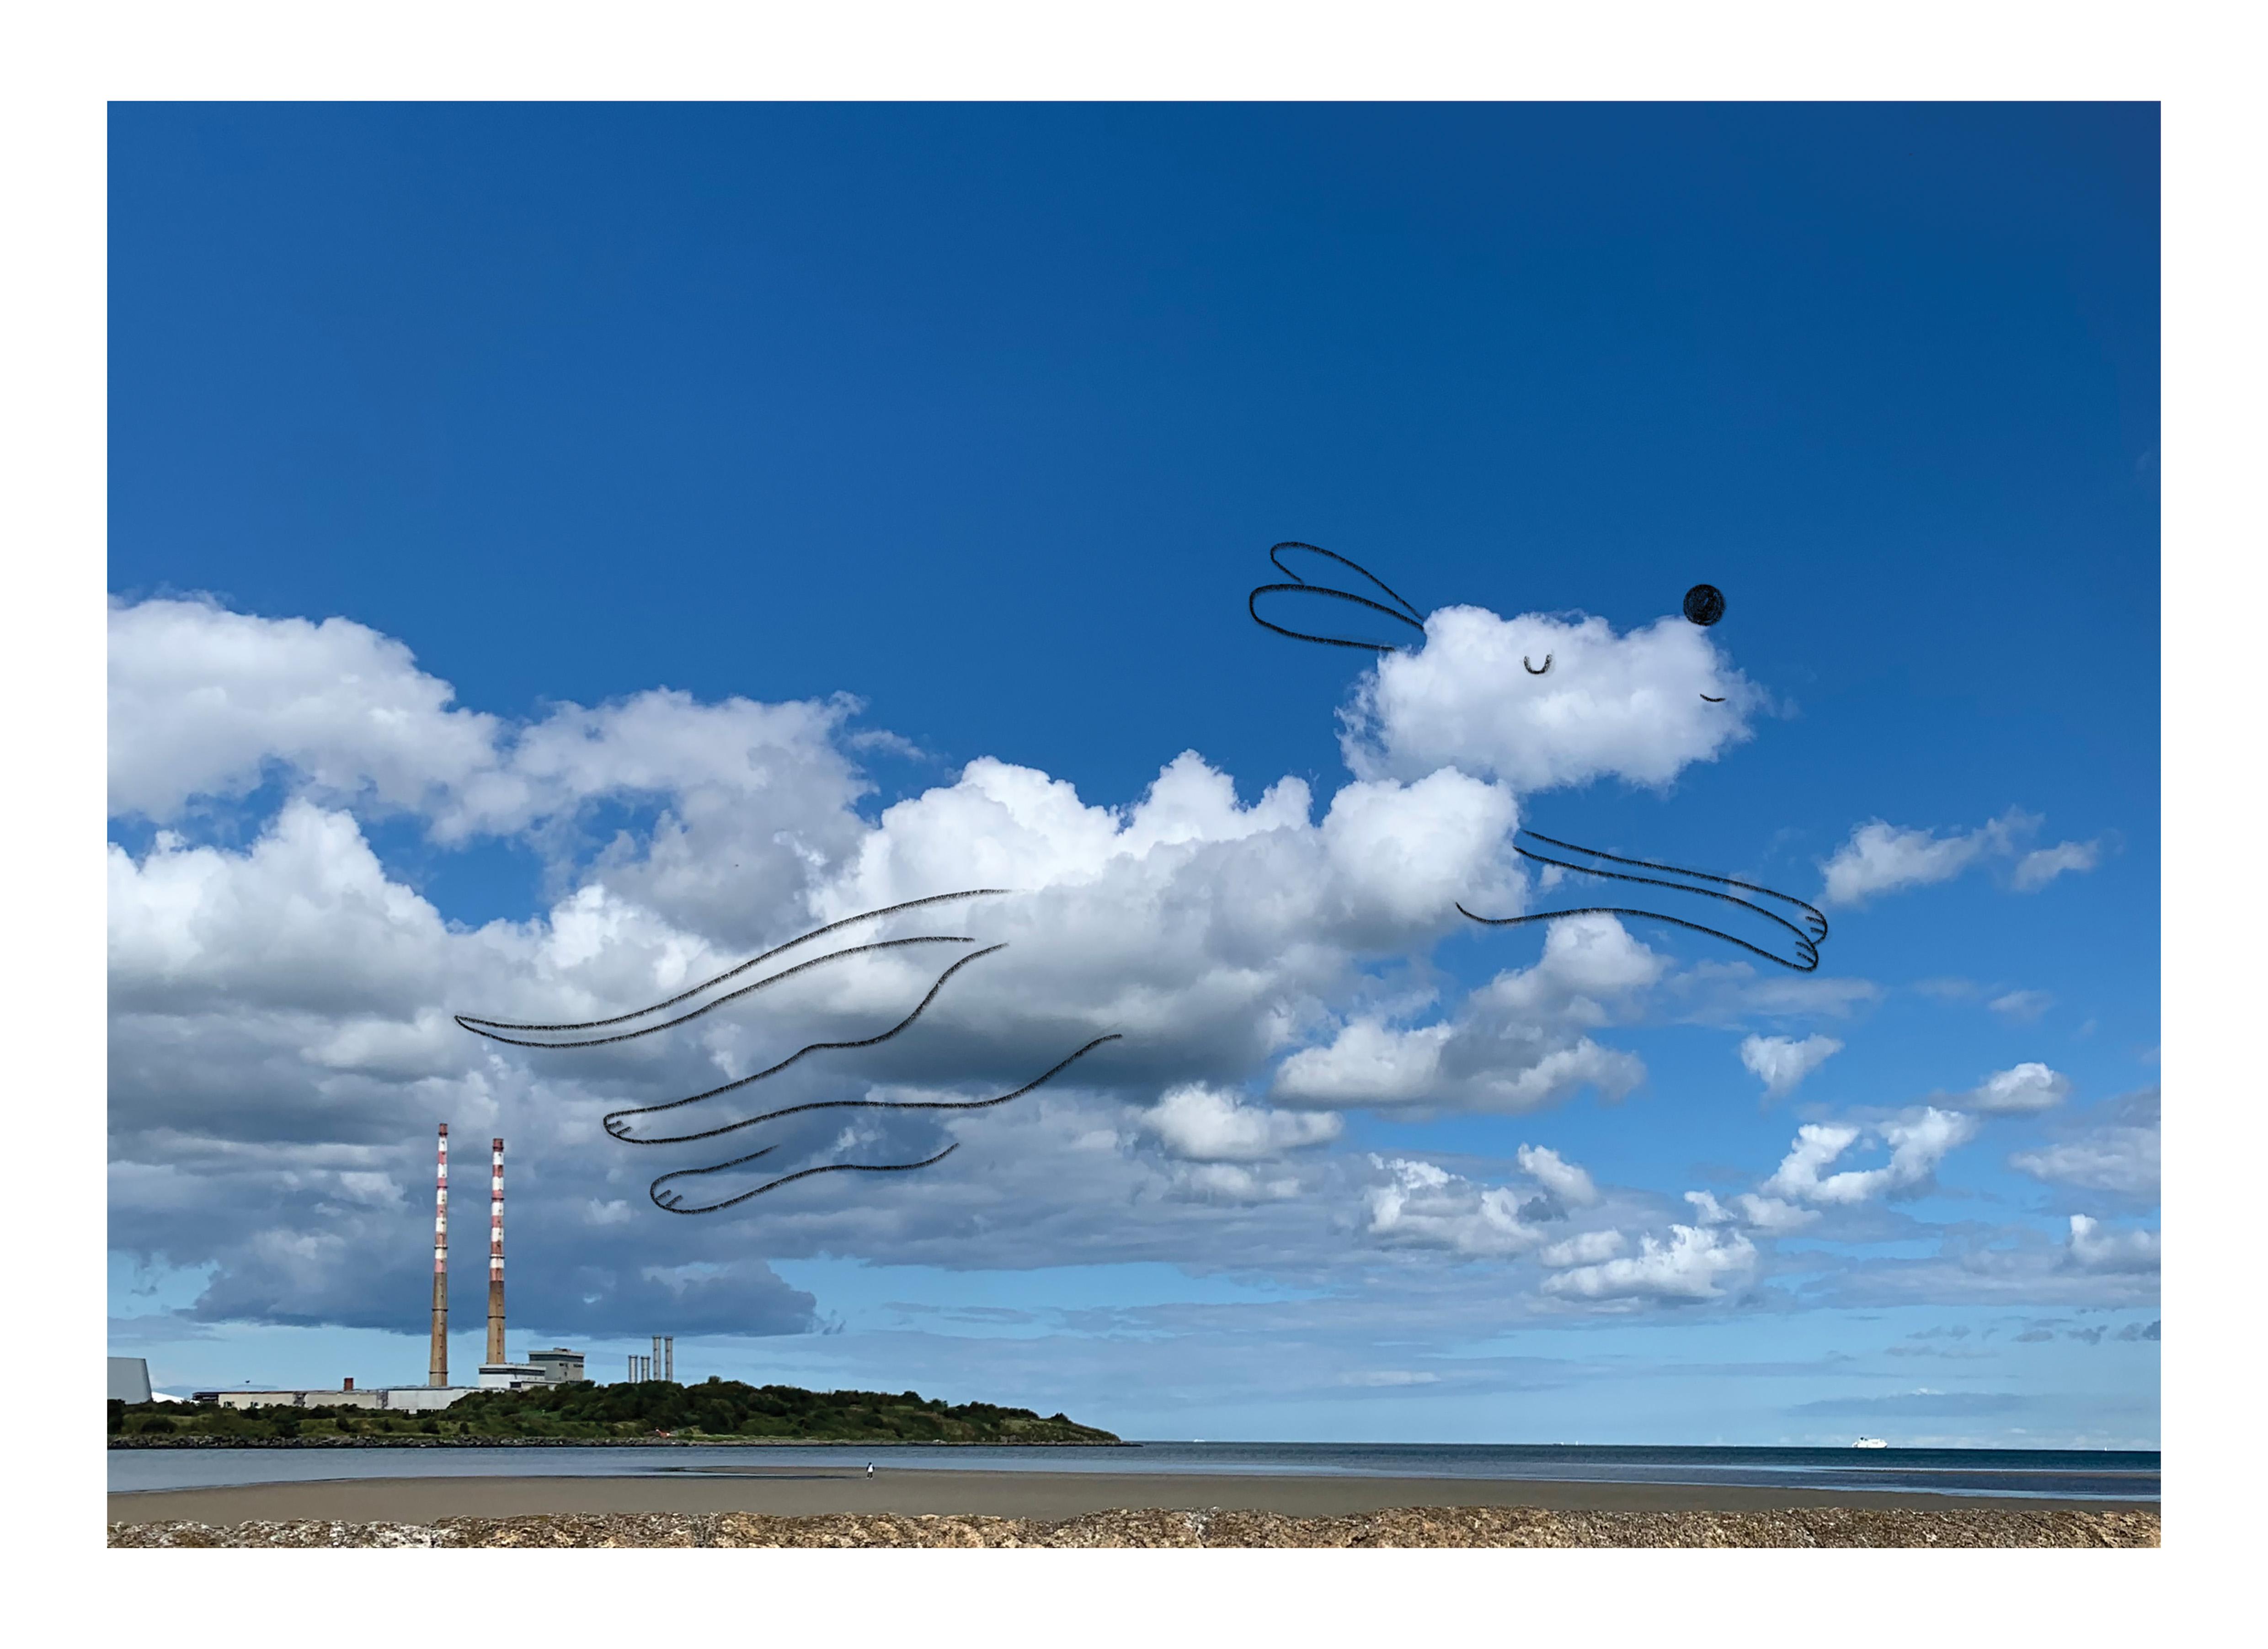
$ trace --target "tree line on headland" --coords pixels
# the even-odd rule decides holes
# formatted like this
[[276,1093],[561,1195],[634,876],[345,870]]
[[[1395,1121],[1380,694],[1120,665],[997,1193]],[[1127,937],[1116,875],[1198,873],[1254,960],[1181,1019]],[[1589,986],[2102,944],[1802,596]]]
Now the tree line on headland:
[[423,1412],[356,1407],[265,1405],[237,1410],[213,1403],[108,1403],[108,1433],[115,1445],[202,1440],[218,1442],[507,1442],[514,1440],[642,1441],[661,1437],[684,1441],[744,1440],[937,1443],[1116,1443],[1116,1436],[1054,1415],[975,1402],[951,1406],[909,1391],[896,1395],[850,1391],[818,1393],[788,1386],[754,1386],[712,1377],[694,1386],[659,1380],[615,1384],[571,1382],[520,1391],[482,1390],[468,1394],[444,1410]]

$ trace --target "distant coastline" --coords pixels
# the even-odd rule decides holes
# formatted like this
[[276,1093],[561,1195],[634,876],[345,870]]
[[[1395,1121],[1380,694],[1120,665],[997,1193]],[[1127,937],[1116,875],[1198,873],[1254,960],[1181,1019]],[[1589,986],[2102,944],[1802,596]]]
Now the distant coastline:
[[244,1407],[232,1402],[110,1402],[107,1432],[113,1448],[626,1447],[854,1445],[1116,1446],[1116,1435],[1054,1415],[979,1402],[949,1404],[910,1390],[895,1394],[842,1390],[821,1393],[784,1385],[754,1386],[712,1377],[692,1386],[665,1380],[604,1385],[578,1380],[512,1389],[476,1389],[431,1410],[374,1407],[363,1392],[247,1393]]

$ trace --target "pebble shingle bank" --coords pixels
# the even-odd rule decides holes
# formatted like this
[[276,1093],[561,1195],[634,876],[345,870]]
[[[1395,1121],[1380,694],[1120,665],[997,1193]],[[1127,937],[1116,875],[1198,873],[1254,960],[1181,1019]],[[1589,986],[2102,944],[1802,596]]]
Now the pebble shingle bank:
[[2161,1519],[2157,1511],[1800,1509],[1770,1512],[1563,1512],[1487,1507],[1399,1509],[1344,1516],[1304,1518],[1248,1511],[1110,1511],[1053,1522],[972,1516],[839,1515],[785,1517],[737,1513],[563,1514],[502,1518],[449,1518],[431,1525],[313,1520],[254,1522],[222,1527],[191,1522],[114,1523],[108,1532],[112,1547],[1023,1548],[1171,1548],[2158,1547]]

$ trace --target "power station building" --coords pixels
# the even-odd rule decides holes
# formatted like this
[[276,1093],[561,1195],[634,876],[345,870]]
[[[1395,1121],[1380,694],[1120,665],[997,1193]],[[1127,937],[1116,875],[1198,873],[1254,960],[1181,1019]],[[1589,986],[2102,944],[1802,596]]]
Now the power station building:
[[[339,1388],[241,1388],[195,1392],[193,1400],[239,1409],[259,1406],[334,1407],[427,1412],[446,1408],[475,1390],[517,1390],[584,1380],[584,1354],[560,1346],[531,1353],[526,1362],[512,1363],[506,1355],[503,1247],[504,1139],[492,1138],[486,1360],[478,1366],[475,1387],[451,1385],[448,1366],[448,1124],[438,1127],[429,1373],[425,1385],[357,1388],[351,1377]],[[111,1358],[111,1395],[130,1388],[141,1394],[130,1401],[148,1401],[147,1374],[139,1359]]]
[[357,1388],[350,1376],[341,1388],[236,1388],[193,1392],[192,1400],[238,1410],[268,1406],[348,1408],[401,1411],[428,1412],[446,1408],[475,1388],[422,1386]]

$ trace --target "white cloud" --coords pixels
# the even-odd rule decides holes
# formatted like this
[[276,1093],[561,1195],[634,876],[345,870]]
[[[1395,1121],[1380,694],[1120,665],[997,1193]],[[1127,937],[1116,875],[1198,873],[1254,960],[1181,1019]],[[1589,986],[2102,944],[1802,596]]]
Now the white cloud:
[[1517,1159],[1521,1169],[1568,1205],[1578,1207],[1594,1205],[1599,1199],[1599,1194],[1588,1173],[1579,1166],[1566,1161],[1550,1148],[1531,1146],[1524,1144],[1518,1148]]
[[1896,828],[1877,819],[1856,828],[1845,844],[1826,863],[1823,900],[1830,904],[1853,905],[1881,893],[1951,880],[1985,855],[2008,852],[2015,835],[2036,828],[2039,820],[2015,808],[1974,831],[1940,838],[1926,829]]
[[1369,1161],[1385,1178],[1366,1191],[1369,1233],[1392,1244],[1444,1248],[1466,1255],[1498,1257],[1523,1253],[1542,1242],[1544,1233],[1520,1220],[1517,1194],[1505,1187],[1483,1187],[1422,1160],[1373,1157]]
[[1787,1153],[1766,1185],[1795,1196],[1808,1196],[1820,1184],[1819,1169],[1830,1164],[1862,1137],[1863,1130],[1857,1126],[1820,1123],[1801,1125]]
[[1626,1240],[1619,1229],[1605,1229],[1584,1233],[1545,1247],[1538,1254],[1539,1262],[1545,1267],[1557,1269],[1602,1262],[1621,1253],[1626,1246]]
[[[1862,1127],[1845,1124],[1803,1124],[1784,1160],[1761,1189],[1787,1201],[1851,1205],[1924,1184],[1946,1154],[1975,1136],[1977,1122],[1964,1114],[1923,1106],[1895,1119]],[[1820,1171],[1836,1161],[1851,1146],[1869,1135],[1890,1149],[1889,1161],[1877,1168],[1845,1171],[1822,1177]]]
[[257,786],[269,761],[292,764],[325,789],[342,794],[366,793],[394,807],[418,807],[438,793],[462,793],[494,774],[497,718],[449,707],[453,689],[419,671],[404,644],[343,618],[271,620],[228,612],[206,601],[158,600],[129,606],[113,601],[109,616],[109,811],[169,820],[195,795],[239,795]]
[[[871,1053],[809,1061],[792,1100],[868,1091],[961,1101],[1023,1081],[1093,1034],[1123,1039],[1048,1089],[1000,1113],[869,1130],[876,1152],[972,1143],[949,1171],[893,1182],[886,1196],[811,1196],[765,1204],[773,1253],[857,1252],[981,1263],[1025,1248],[1038,1221],[1057,1253],[1187,1259],[1216,1252],[1215,1220],[1233,1219],[1248,1253],[1331,1248],[1349,1166],[1263,1172],[1245,1164],[1340,1136],[1341,1118],[1223,1099],[1308,1041],[1344,1027],[1373,956],[1419,955],[1462,923],[1458,898],[1516,899],[1509,792],[1454,771],[1344,786],[1316,819],[1307,785],[1286,778],[1246,806],[1226,776],[1186,753],[1131,806],[1094,807],[1048,775],[989,760],[865,822],[853,807],[865,783],[845,755],[850,701],[770,706],[649,693],[593,710],[567,705],[522,728],[464,711],[394,643],[358,627],[252,619],[192,603],[117,615],[117,806],[159,815],[283,774],[284,801],[246,845],[196,844],[162,831],[145,851],[111,848],[113,1233],[124,1248],[186,1246],[215,1267],[206,1314],[362,1321],[385,1283],[356,1274],[358,1255],[415,1268],[414,1204],[433,1120],[508,1133],[520,1182],[546,1188],[521,1221],[523,1300],[562,1330],[638,1314],[661,1285],[605,1245],[630,1229],[658,1270],[733,1259],[731,1222],[669,1221],[645,1204],[646,1180],[687,1160],[626,1152],[597,1130],[600,1111],[681,1096],[825,1037],[872,1035],[918,999],[939,966],[909,952],[839,962],[666,1037],[571,1056],[505,1049],[463,1033],[453,1012],[552,1021],[601,1018],[660,999],[821,920],[958,887],[999,885],[1023,891],[902,919],[880,932],[958,931],[1006,946],[957,976],[913,1034]],[[529,920],[458,927],[384,865],[350,807],[417,810],[435,839],[518,832],[572,889]],[[1561,939],[1539,980],[1498,993],[1531,1020],[1605,1011],[1574,994],[1654,967],[1618,935]],[[804,1321],[810,1298],[741,1270],[700,1309],[755,1329]],[[1443,1232],[1451,1248],[1501,1250],[1500,1194],[1474,1192],[1463,1230],[1414,1208],[1398,1239]],[[1145,1113],[1171,1161],[1118,1144],[1125,1098],[1190,1089]],[[197,690],[199,648],[257,685],[268,695]],[[593,802],[637,802],[612,843],[579,839]],[[790,1145],[823,1156],[846,1148],[817,1134]],[[1611,1084],[1622,1068],[1601,1049],[1592,1066]],[[136,731],[173,715],[155,743]]]
[[[1751,735],[1745,718],[1764,705],[1763,695],[1727,664],[1704,630],[1675,615],[1619,637],[1602,618],[1565,620],[1528,613],[1506,620],[1476,607],[1449,607],[1431,615],[1422,650],[1382,655],[1359,684],[1341,744],[1350,768],[1361,777],[1411,778],[1447,766],[1503,781],[1521,793],[1611,776],[1647,785],[1665,785],[1690,762],[1709,759]],[[1547,674],[1531,674],[1521,660],[1550,661]]]
[[2117,1232],[2107,1229],[2089,1216],[2074,1214],[2070,1217],[2069,1253],[2073,1263],[2090,1270],[2128,1272],[2154,1271],[2160,1268],[2161,1243],[2159,1233],[2144,1230]]
[[1753,1275],[1759,1256],[1753,1244],[1742,1233],[1673,1224],[1667,1244],[1650,1233],[1641,1236],[1639,1254],[1561,1271],[1545,1279],[1542,1286],[1547,1294],[1594,1300],[1652,1299],[1702,1300],[1719,1298],[1744,1284]]
[[1437,1103],[1441,1079],[1440,1049],[1455,1031],[1448,1023],[1399,1030],[1373,1018],[1350,1020],[1328,1046],[1300,1049],[1285,1060],[1278,1071],[1272,1093],[1278,1097],[1312,1105],[1369,1106]]
[[2010,1165],[2041,1180],[2089,1189],[2110,1191],[2138,1196],[2155,1196],[2159,1190],[2161,1137],[2157,1128],[2103,1128],[2030,1152],[2016,1153],[2010,1158]]
[[2053,1004],[2053,995],[2041,990],[2021,990],[2007,992],[1989,1001],[1987,1006],[1992,1011],[2019,1023],[2032,1023],[2040,1019]]
[[1767,1098],[1779,1099],[1793,1092],[1805,1078],[1845,1046],[1839,1040],[1815,1034],[1800,1042],[1788,1037],[1748,1035],[1739,1046],[1739,1056],[1743,1066],[1764,1081]]
[[[2017,857],[2021,840],[2039,829],[2043,818],[2014,807],[1975,830],[1940,836],[1927,829],[1897,828],[1878,820],[1861,825],[1824,865],[1824,902],[1854,906],[1882,893],[1949,880],[1981,861]],[[2036,892],[2063,872],[2091,870],[2100,859],[2101,843],[2066,842],[2021,854],[2008,878],[2008,885],[2017,892]]]
[[110,812],[169,822],[195,799],[238,798],[279,772],[291,791],[323,805],[418,813],[436,842],[457,845],[481,835],[526,836],[559,864],[572,857],[582,811],[603,799],[663,807],[637,850],[619,841],[604,858],[614,890],[736,944],[800,916],[812,865],[840,859],[867,833],[851,807],[865,787],[840,743],[856,700],[700,704],[682,692],[648,691],[594,710],[565,703],[526,728],[451,705],[453,688],[419,671],[402,644],[347,620],[269,619],[227,612],[208,602],[163,600],[113,606],[110,615]]
[[2010,1165],[2044,1182],[2133,1197],[2156,1197],[2160,1185],[2161,1135],[2158,1090],[2152,1088],[2120,1097],[2095,1108],[2086,1125],[2037,1149],[2012,1155]]
[[2035,892],[2065,872],[2082,872],[2095,869],[2101,857],[2100,843],[2065,842],[2051,847],[2028,852],[2016,865],[2010,883],[2019,892]]
[[1822,1217],[1817,1210],[1801,1208],[1779,1199],[1743,1192],[1732,1199],[1738,1212],[1725,1207],[1713,1194],[1706,1191],[1686,1191],[1683,1197],[1694,1208],[1701,1225],[1712,1226],[1732,1223],[1737,1217],[1753,1228],[1772,1234],[1783,1234],[1817,1222]]
[[1285,1102],[1344,1108],[1404,1105],[1517,1113],[1552,1105],[1589,1084],[1610,1100],[1624,1096],[1644,1078],[1645,1066],[1635,1056],[1601,1045],[1581,1032],[1628,1012],[1667,967],[1663,959],[1634,939],[1610,917],[1579,917],[1550,924],[1542,959],[1528,969],[1506,972],[1470,994],[1448,1022],[1403,1030],[1366,1016],[1351,1019],[1329,1043],[1299,1049],[1285,1060],[1276,1076],[1272,1096]]
[[448,937],[438,912],[412,890],[389,880],[351,817],[293,799],[246,853],[190,846],[163,832],[139,862],[114,843],[107,849],[110,975],[114,1008],[135,1009],[159,1002],[303,1010],[344,1016],[409,1012],[427,998]]
[[1238,1203],[1289,1199],[1298,1195],[1300,1187],[1296,1176],[1284,1175],[1264,1178],[1247,1167],[1227,1163],[1212,1162],[1183,1166],[1177,1174],[1178,1189],[1206,1198]]
[[1977,1110],[1995,1114],[2030,1114],[2051,1108],[2067,1096],[2072,1086],[2069,1078],[2038,1062],[2026,1062],[1992,1075],[1963,1098],[1966,1103]]
[[1734,1199],[1743,1220],[1752,1227],[1773,1234],[1782,1234],[1800,1229],[1817,1222],[1822,1217],[1817,1210],[1800,1208],[1778,1198],[1759,1196],[1753,1193],[1742,1193]]
[[[180,602],[114,615],[114,805],[168,825],[146,850],[110,850],[112,1209],[114,1240],[129,1251],[164,1246],[211,1276],[203,1316],[399,1325],[398,1299],[414,1299],[433,1120],[510,1137],[521,1201],[517,1316],[563,1334],[670,1318],[688,1331],[792,1331],[812,1322],[814,1302],[745,1255],[748,1225],[661,1217],[644,1192],[664,1161],[603,1137],[600,1112],[683,1095],[824,1036],[872,1034],[911,1005],[943,963],[905,953],[836,964],[669,1036],[573,1057],[480,1043],[450,1022],[454,1011],[565,1021],[652,1003],[820,921],[951,887],[1017,888],[882,930],[960,933],[1007,946],[956,976],[914,1034],[867,1053],[816,1058],[794,1099],[863,1093],[960,1100],[1005,1090],[1094,1034],[1123,1038],[1049,1088],[996,1112],[815,1130],[796,1151],[892,1153],[966,1143],[947,1167],[850,1195],[828,1180],[763,1203],[766,1254],[847,1253],[945,1266],[1138,1260],[1308,1268],[1344,1259],[1350,1237],[1407,1278],[1438,1278],[1450,1259],[1547,1252],[1566,1301],[1708,1297],[1754,1265],[1747,1237],[1815,1222],[1816,1210],[1768,1195],[1693,1202],[1712,1242],[1571,1231],[1557,1212],[1605,1201],[1583,1168],[1540,1146],[1521,1148],[1521,1182],[1493,1186],[1420,1162],[1313,1151],[1344,1136],[1337,1109],[1363,1104],[1526,1112],[1592,1086],[1612,1099],[1643,1079],[1644,1064],[1598,1038],[1653,1006],[1668,965],[1608,917],[1553,923],[1538,961],[1432,1010],[1427,953],[1463,923],[1454,902],[1518,908],[1512,789],[1460,770],[1373,773],[1317,806],[1305,783],[1284,777],[1248,806],[1226,775],[1184,752],[1130,806],[1096,806],[1049,775],[987,758],[866,821],[847,699],[770,706],[657,692],[515,725],[464,710],[396,644],[357,626],[254,619]],[[370,814],[409,809],[440,844],[503,834],[540,852],[561,892],[545,911],[467,931],[382,863]],[[1505,735],[1550,771],[1660,772],[1601,716]],[[280,775],[284,799],[264,821],[210,806]],[[1483,1317],[1537,1304],[1498,1273]],[[1887,1136],[1893,1179],[1933,1147]],[[1764,1006],[1742,996],[1742,1012],[1821,1012],[1808,996]],[[1727,969],[1727,991],[1778,986]]]
[[1343,1120],[1333,1113],[1290,1112],[1242,1105],[1235,1093],[1191,1083],[1167,1090],[1155,1107],[1142,1114],[1142,1121],[1179,1157],[1199,1161],[1256,1161],[1275,1157],[1290,1149],[1326,1142],[1339,1137]]

